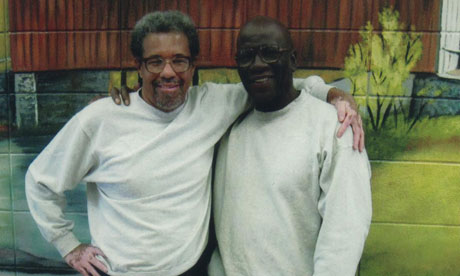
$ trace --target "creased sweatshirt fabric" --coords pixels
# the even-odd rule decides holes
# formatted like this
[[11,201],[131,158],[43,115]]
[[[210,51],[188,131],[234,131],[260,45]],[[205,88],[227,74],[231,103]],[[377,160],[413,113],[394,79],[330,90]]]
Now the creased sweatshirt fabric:
[[366,153],[360,153],[352,149],[352,133],[350,128],[339,140],[335,135],[339,126],[336,112],[333,107],[312,97],[303,91],[298,98],[281,110],[273,112],[261,112],[254,110],[233,125],[229,134],[224,137],[218,151],[213,202],[218,248],[213,255],[209,269],[211,276],[234,276],[294,275],[305,276],[311,275],[354,276],[370,226],[371,214],[370,167]]
[[[73,189],[82,181],[87,183],[88,215],[92,244],[100,248],[108,258],[103,260],[108,266],[110,275],[177,275],[192,267],[200,256],[207,242],[210,207],[210,180],[214,146],[229,126],[247,106],[247,95],[242,85],[227,85],[207,84],[200,87],[192,87],[188,92],[186,102],[174,112],[164,113],[147,104],[138,94],[131,94],[132,103],[128,106],[116,106],[109,98],[98,100],[74,116],[63,128],[30,166],[26,176],[26,194],[30,210],[44,237],[56,247],[63,257],[81,243],[72,232],[73,222],[64,218],[65,191]],[[330,88],[318,76],[296,82],[300,87],[315,86],[324,100]]]

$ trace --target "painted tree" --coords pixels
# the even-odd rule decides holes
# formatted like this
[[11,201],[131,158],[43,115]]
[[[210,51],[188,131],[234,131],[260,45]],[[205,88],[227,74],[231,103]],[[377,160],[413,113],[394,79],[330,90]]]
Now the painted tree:
[[[414,32],[414,28],[411,26],[411,32],[404,32],[405,27],[404,23],[399,23],[399,12],[390,7],[384,9],[379,14],[379,21],[382,26],[382,32],[375,32],[372,25],[369,21],[360,33],[362,41],[356,44],[350,46],[347,57],[345,59],[345,76],[349,78],[352,84],[351,91],[352,95],[366,95],[366,104],[372,129],[377,130],[382,129],[389,117],[392,111],[396,117],[403,107],[402,102],[395,99],[405,94],[404,82],[409,76],[411,70],[421,58],[422,54],[422,49],[421,35]],[[373,93],[376,97],[369,97]]]

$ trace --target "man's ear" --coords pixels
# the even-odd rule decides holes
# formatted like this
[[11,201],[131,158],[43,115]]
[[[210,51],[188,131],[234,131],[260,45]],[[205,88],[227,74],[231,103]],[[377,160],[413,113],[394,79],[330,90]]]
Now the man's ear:
[[140,60],[136,59],[135,60],[135,66],[138,72],[139,77],[142,78],[141,70],[142,62]]
[[290,67],[293,73],[297,68],[297,54],[296,50],[293,50],[290,56]]
[[195,72],[196,66],[193,62],[190,69],[189,69],[191,72],[192,76],[193,76]]

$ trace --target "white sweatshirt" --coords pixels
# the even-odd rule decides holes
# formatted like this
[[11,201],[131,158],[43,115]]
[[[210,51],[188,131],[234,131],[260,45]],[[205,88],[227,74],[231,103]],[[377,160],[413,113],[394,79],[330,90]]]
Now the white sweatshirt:
[[[100,248],[108,258],[103,261],[108,265],[110,275],[177,275],[192,267],[200,256],[207,242],[210,207],[210,188],[211,168],[214,146],[229,126],[244,109],[247,103],[247,95],[242,85],[227,85],[207,84],[201,87],[192,87],[183,106],[170,113],[161,112],[144,102],[137,93],[132,95],[131,106],[115,106],[110,99],[103,99],[91,104],[72,118],[33,162],[26,175],[26,194],[30,210],[44,237],[55,246],[63,257],[80,244],[72,232],[73,222],[64,218],[63,212],[65,205],[64,191],[73,189],[82,181],[87,182],[88,215],[92,244]],[[330,88],[317,77],[301,81],[299,85],[317,86],[323,99]]]
[[232,127],[229,135],[224,137],[218,151],[215,174],[213,204],[217,238],[219,250],[214,251],[209,270],[211,276],[237,276],[293,275],[306,276],[311,275],[354,276],[369,229],[371,216],[370,168],[366,153],[360,153],[352,149],[352,132],[349,128],[340,140],[335,136],[339,125],[334,108],[302,92],[297,99],[279,111],[265,113],[254,110],[243,119],[239,119]]

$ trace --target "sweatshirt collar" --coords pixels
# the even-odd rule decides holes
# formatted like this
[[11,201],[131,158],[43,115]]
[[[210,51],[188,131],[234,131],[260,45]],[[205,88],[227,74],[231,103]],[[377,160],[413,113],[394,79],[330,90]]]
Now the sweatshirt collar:
[[133,100],[133,104],[134,104],[138,107],[143,110],[147,113],[151,115],[154,119],[165,122],[170,122],[176,118],[180,113],[183,109],[188,98],[187,95],[184,103],[174,110],[170,112],[165,112],[147,103],[141,96],[141,88],[135,93],[136,95]]

